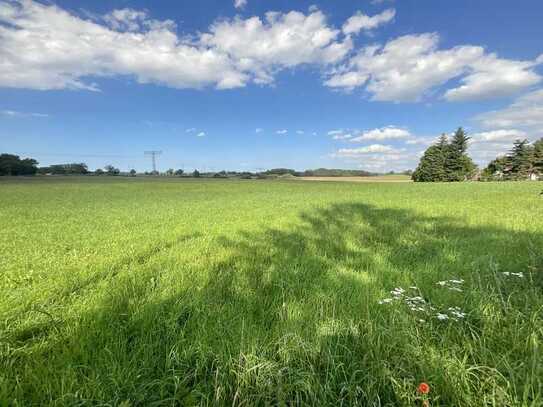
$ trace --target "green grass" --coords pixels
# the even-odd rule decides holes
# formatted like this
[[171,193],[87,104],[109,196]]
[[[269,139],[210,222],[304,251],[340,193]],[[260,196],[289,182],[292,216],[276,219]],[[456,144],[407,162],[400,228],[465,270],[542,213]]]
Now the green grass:
[[[373,406],[420,405],[415,387],[424,380],[430,384],[432,406],[543,406],[543,198],[539,197],[541,183],[381,184],[287,181],[193,181],[92,178],[0,180],[0,405],[146,405],[352,405]],[[459,306],[467,315],[462,321],[440,321],[433,316],[410,311],[401,301],[379,304],[395,287],[417,286],[425,300],[438,310]],[[464,278],[463,293],[436,286],[437,281]],[[504,276],[502,272],[523,272],[525,277]]]

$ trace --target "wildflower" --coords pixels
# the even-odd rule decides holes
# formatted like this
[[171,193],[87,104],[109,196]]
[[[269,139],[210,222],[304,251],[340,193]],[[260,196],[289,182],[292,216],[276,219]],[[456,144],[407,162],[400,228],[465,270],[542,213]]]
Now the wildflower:
[[395,296],[402,296],[405,291],[403,288],[399,287],[400,288],[395,288],[395,289],[391,291],[391,294]]
[[449,316],[447,314],[437,313],[437,316],[436,314],[437,319],[441,320],[442,321],[448,320],[449,318]]
[[380,305],[389,303],[393,301],[393,299],[391,298],[386,298],[382,300],[381,300],[378,302]]
[[430,387],[427,383],[423,382],[421,383],[420,383],[417,389],[420,394],[428,394],[430,391]]
[[516,273],[514,272],[503,272],[501,273],[505,276],[514,276],[519,278],[523,278],[524,276],[525,275],[521,272]]

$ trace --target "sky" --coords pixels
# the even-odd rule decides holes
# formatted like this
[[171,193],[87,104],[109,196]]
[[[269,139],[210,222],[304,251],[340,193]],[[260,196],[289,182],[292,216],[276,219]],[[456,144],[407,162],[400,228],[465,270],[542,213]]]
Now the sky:
[[469,153],[480,166],[509,150],[515,138],[533,141],[543,136],[543,1],[471,0],[442,1],[428,0],[208,0],[190,1],[168,0],[0,0],[0,151],[33,157],[43,165],[71,162],[86,162],[92,170],[112,163],[123,170],[151,171],[151,159],[143,153],[150,150],[163,151],[158,160],[160,171],[169,168],[206,171],[232,170],[251,171],[280,167],[300,170],[320,167],[354,169],[382,172],[414,169],[423,151],[441,134],[463,126],[472,138]]

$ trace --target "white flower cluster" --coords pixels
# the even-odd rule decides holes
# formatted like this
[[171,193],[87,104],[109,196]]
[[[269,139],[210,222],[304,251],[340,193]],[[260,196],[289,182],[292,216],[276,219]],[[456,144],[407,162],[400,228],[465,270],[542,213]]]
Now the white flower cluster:
[[463,292],[463,290],[459,287],[464,283],[464,279],[450,279],[452,280],[448,280],[440,281],[436,283],[437,285],[452,291]]
[[[458,307],[450,307],[445,311],[439,312],[428,302],[420,295],[420,291],[417,287],[411,286],[408,290],[398,287],[390,291],[391,297],[380,300],[378,304],[388,304],[397,301],[404,302],[411,311],[416,312],[424,313],[441,321],[445,321],[449,320],[458,321],[465,318],[466,314]],[[457,285],[463,284],[464,280],[448,280],[437,282],[438,285],[448,288],[458,288]],[[419,322],[425,322],[425,319],[419,319]]]
[[503,275],[507,277],[514,276],[519,278],[523,278],[524,276],[525,275],[521,272],[516,273],[514,272],[502,272],[502,276]]

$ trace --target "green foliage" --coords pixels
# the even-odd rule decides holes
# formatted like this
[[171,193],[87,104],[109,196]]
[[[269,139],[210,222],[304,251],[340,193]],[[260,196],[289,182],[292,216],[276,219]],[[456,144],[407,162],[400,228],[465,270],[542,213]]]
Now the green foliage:
[[10,154],[0,154],[0,176],[17,176],[32,175],[36,174],[38,162],[36,160],[28,158],[26,159],[21,159],[19,156]]
[[199,171],[195,169],[192,174],[193,177],[198,178],[200,177],[200,173]]
[[529,172],[532,168],[532,151],[529,144],[528,140],[524,139],[525,140],[517,140],[515,141],[509,157],[510,168],[507,172],[511,175],[512,178],[518,178],[522,179],[528,177]]
[[175,175],[178,176],[183,176],[184,172],[184,170],[183,169],[179,169],[175,171]]
[[87,165],[84,163],[69,163],[67,164],[62,164],[52,165],[48,167],[43,167],[39,168],[39,173],[42,174],[65,175],[84,175],[89,173]]
[[136,170],[135,169],[131,169],[130,172],[129,172],[132,177],[136,176],[137,174]]
[[120,174],[120,170],[112,165],[106,165],[104,168],[106,174],[112,176],[116,176]]
[[[196,180],[105,177],[41,178],[21,181],[10,179],[0,180],[0,293],[0,406],[129,405],[133,406],[212,405],[309,405],[418,406],[416,387],[423,380],[431,385],[431,406],[540,406],[543,401],[543,313],[543,258],[543,217],[534,215],[541,206],[540,187],[534,183],[383,184]],[[395,287],[418,286],[423,297],[437,308],[460,307],[467,315],[460,323],[427,318],[401,304],[379,304]],[[464,279],[463,292],[450,291],[436,285],[437,280]],[[525,278],[505,277],[501,272],[523,272]]]
[[530,175],[534,173],[539,176],[543,176],[543,138],[530,145],[528,140],[516,140],[511,151],[507,156],[501,157],[491,161],[483,173],[485,178],[491,180],[524,180],[529,179]]
[[452,139],[449,141],[446,135],[442,135],[437,143],[426,150],[416,170],[413,172],[412,179],[417,182],[441,182],[446,181],[450,182],[461,181],[471,179],[475,172],[476,167],[471,158],[467,155],[467,151],[469,138],[461,127],[455,133]]
[[533,144],[533,153],[532,157],[533,163],[532,161],[533,168],[537,171],[543,176],[543,138],[541,138]]

